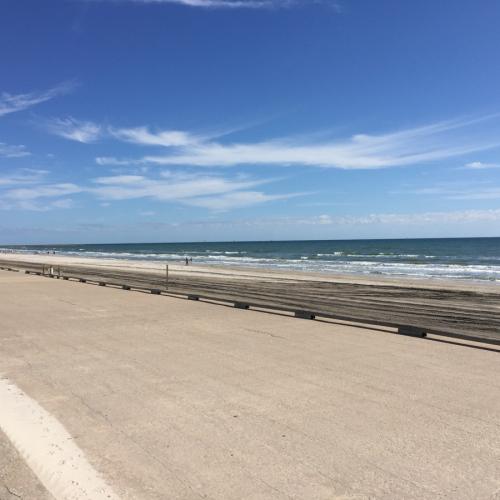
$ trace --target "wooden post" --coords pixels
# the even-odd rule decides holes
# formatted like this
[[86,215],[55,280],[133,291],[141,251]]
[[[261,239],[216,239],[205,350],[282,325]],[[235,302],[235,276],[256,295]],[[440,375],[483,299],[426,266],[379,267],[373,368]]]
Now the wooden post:
[[166,268],[166,286],[165,284],[166,289],[168,289],[169,277],[169,267],[167,263]]

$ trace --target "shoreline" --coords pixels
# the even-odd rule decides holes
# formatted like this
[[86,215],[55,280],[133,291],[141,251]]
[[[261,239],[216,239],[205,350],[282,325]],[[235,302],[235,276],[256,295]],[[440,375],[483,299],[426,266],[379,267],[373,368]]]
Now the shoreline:
[[29,262],[34,264],[63,266],[68,265],[76,265],[121,270],[136,270],[153,273],[164,272],[167,264],[170,271],[180,276],[202,276],[223,277],[227,279],[242,280],[262,279],[280,281],[284,280],[334,282],[339,283],[384,286],[391,286],[421,289],[470,291],[477,292],[500,293],[500,287],[497,282],[489,281],[470,280],[455,278],[425,278],[408,276],[366,275],[342,273],[317,272],[297,270],[286,270],[246,266],[192,263],[186,266],[180,262],[173,264],[169,261],[88,257],[84,256],[77,257],[58,254],[24,253],[9,252],[0,254],[0,259],[15,262]]

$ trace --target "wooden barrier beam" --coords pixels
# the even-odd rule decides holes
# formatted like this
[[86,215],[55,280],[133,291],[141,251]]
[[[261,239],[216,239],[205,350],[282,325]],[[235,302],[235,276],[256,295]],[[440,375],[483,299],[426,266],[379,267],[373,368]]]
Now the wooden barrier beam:
[[398,334],[406,336],[425,338],[427,334],[424,329],[417,327],[405,325],[398,327],[397,335]]
[[295,310],[294,316],[297,318],[303,319],[314,320],[316,316],[315,315],[315,314],[309,311],[297,310],[296,312]]
[[161,295],[161,290],[159,289],[150,289],[150,293],[156,295]]
[[199,300],[199,296],[190,294],[188,294],[187,299],[190,300],[198,301]]
[[234,306],[235,308],[248,310],[249,309],[249,305],[245,303],[241,302],[234,302]]

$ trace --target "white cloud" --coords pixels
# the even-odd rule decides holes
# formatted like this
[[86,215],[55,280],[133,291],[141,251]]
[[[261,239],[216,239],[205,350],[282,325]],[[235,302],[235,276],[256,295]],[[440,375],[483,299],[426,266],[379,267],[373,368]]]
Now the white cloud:
[[19,94],[11,94],[6,92],[0,93],[0,116],[24,110],[36,105],[52,99],[58,96],[70,92],[75,86],[74,82],[64,82],[50,89],[44,91]]
[[115,175],[117,176],[101,177],[94,179],[94,182],[98,184],[109,185],[136,185],[137,183],[141,183],[146,179],[142,176],[134,175]]
[[449,199],[458,200],[495,200],[500,199],[500,187],[491,187],[489,188],[484,188],[475,190],[467,191],[465,190],[461,192],[459,191],[453,193],[449,193],[446,197]]
[[[178,165],[208,167],[227,167],[239,165],[277,165],[288,166],[292,165],[347,169],[376,169],[429,162],[458,156],[500,146],[500,141],[492,130],[490,139],[474,139],[475,125],[488,119],[498,118],[495,115],[467,120],[453,120],[377,135],[358,134],[346,139],[321,140],[293,137],[249,143],[222,143],[212,139],[189,140],[194,135],[184,132],[182,136],[186,138],[186,144],[178,144],[166,154],[145,156],[137,159],[121,159],[113,157],[100,157],[95,160],[102,165],[128,165],[139,164]],[[148,136],[146,129],[138,129],[143,132],[142,137],[143,145]],[[148,139],[160,146],[157,134]]]
[[100,138],[103,132],[102,126],[89,121],[85,121],[77,120],[71,116],[66,118],[54,118],[45,122],[45,126],[50,133],[71,140],[83,143],[89,143],[94,142]]
[[22,210],[40,212],[46,212],[55,209],[65,209],[72,208],[74,205],[73,200],[69,199],[59,199],[59,200],[39,202],[35,200],[18,200],[14,202],[5,200],[0,198],[0,210]]
[[266,183],[260,180],[238,179],[228,179],[218,176],[202,175],[198,176],[174,175],[170,174],[165,177],[157,178],[148,178],[143,176],[127,175],[108,176],[94,179],[96,186],[88,189],[93,193],[106,200],[121,200],[147,198],[159,201],[179,201],[192,203],[197,197],[219,196],[232,192],[245,190]]
[[27,188],[19,188],[10,190],[4,194],[6,199],[19,201],[32,200],[43,198],[48,198],[59,197],[82,192],[83,188],[71,183],[57,183],[59,184],[38,185]]
[[350,226],[348,227],[381,225],[396,226],[403,226],[410,225],[427,227],[431,225],[464,224],[472,224],[478,222],[500,222],[500,209],[493,209],[489,210],[470,210],[443,212],[405,213],[376,213],[364,215],[332,215],[324,214],[316,216],[298,217],[266,218],[237,221],[220,221],[215,223],[223,225],[262,226],[284,226],[288,225],[299,226]]
[[474,161],[476,162],[471,162],[466,164],[465,167],[471,169],[483,169],[500,168],[500,164],[498,163],[486,163],[478,161]]
[[67,198],[65,199],[59,199],[52,202],[51,201],[50,208],[68,209],[74,207],[74,202],[71,198]]
[[[66,197],[69,195],[84,192],[82,188],[74,184],[69,183],[49,184],[43,184],[44,177],[49,173],[43,170],[32,170],[26,169],[20,173],[6,177],[0,178],[0,187],[9,188],[0,192],[0,210],[13,210],[48,211],[54,209],[64,209],[71,208],[74,204],[72,199]],[[15,187],[21,185],[27,187]]]
[[174,4],[209,9],[246,9],[279,8],[288,8],[293,6],[322,3],[333,6],[337,11],[339,10],[337,2],[332,0],[246,0],[113,0],[123,3],[154,4]]
[[246,207],[271,201],[281,200],[303,195],[304,193],[298,193],[274,195],[269,195],[261,192],[253,191],[238,191],[222,195],[209,197],[201,197],[184,200],[185,203],[189,205],[208,209],[216,211],[226,211],[232,209]]
[[9,145],[0,141],[0,157],[14,158],[21,157],[29,156],[31,154],[26,148],[26,146],[22,145]]
[[162,146],[166,147],[185,146],[198,143],[201,139],[194,135],[183,131],[169,130],[164,131],[152,132],[146,127],[137,127],[135,128],[126,128],[118,129],[110,128],[110,133],[115,137],[123,141],[143,145]]
[[432,196],[437,196],[442,199],[455,200],[487,200],[500,199],[500,187],[496,186],[492,186],[490,182],[468,183],[468,184],[461,182],[453,182],[446,184],[439,184],[434,186],[399,192],[395,192],[395,194],[405,193],[417,195]]
[[42,171],[27,171],[9,176],[0,177],[0,208],[5,209],[19,208],[29,210],[45,210],[55,208],[68,208],[74,203],[66,197],[75,194],[87,194],[97,197],[104,204],[108,205],[110,201],[116,201],[138,199],[147,199],[156,201],[178,203],[220,211],[263,203],[302,195],[306,193],[279,194],[268,194],[252,189],[277,179],[257,180],[242,176],[227,178],[217,175],[198,175],[165,171],[154,177],[147,177],[143,175],[114,175],[95,178],[87,185],[78,185],[71,183],[47,183],[43,177],[48,172]]
[[96,163],[100,165],[115,166],[127,166],[133,163],[135,162],[126,159],[123,159],[123,160],[112,157],[96,157],[95,159]]
[[49,172],[45,170],[29,169],[22,169],[16,173],[0,176],[0,188],[26,184],[32,184],[39,183]]

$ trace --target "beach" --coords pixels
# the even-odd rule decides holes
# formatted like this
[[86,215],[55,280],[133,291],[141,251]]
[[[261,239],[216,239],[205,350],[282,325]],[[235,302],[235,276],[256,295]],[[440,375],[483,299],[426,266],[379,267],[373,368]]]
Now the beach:
[[332,282],[355,283],[371,285],[388,284],[396,286],[411,286],[417,288],[453,289],[467,291],[486,291],[500,294],[500,285],[493,281],[481,281],[458,279],[412,277],[407,275],[399,276],[352,273],[317,272],[292,269],[280,269],[269,267],[242,266],[235,260],[230,264],[208,264],[195,261],[186,266],[184,259],[166,260],[143,258],[139,255],[133,259],[119,256],[111,257],[103,256],[71,255],[63,253],[33,252],[24,251],[22,252],[0,252],[0,260],[16,262],[27,262],[39,265],[68,266],[78,266],[127,271],[137,271],[163,274],[167,265],[170,271],[182,276],[195,276],[224,277],[239,280],[262,278],[270,280],[275,280],[280,278],[298,280],[310,280]]
[[445,238],[417,239],[354,240],[266,241],[195,242],[175,243],[135,243],[20,245],[0,248],[0,252],[14,252],[43,255],[56,255],[74,258],[94,258],[108,260],[128,260],[140,264],[145,262],[154,263],[161,262],[174,265],[184,262],[186,258],[199,266],[212,268],[216,266],[222,269],[234,268],[245,270],[276,271],[295,274],[302,273],[319,275],[361,277],[426,280],[462,281],[485,284],[500,284],[500,238]]
[[[48,434],[50,439],[60,439],[60,432],[67,433],[78,451],[65,456],[80,472],[88,466],[110,494],[120,498],[271,498],[327,499],[414,498],[497,499],[500,485],[498,415],[498,350],[394,335],[394,331],[299,319],[105,287],[0,271],[1,316],[0,355],[3,382],[44,416],[47,429],[53,425],[59,430]],[[18,445],[25,429],[7,425],[9,435],[0,434],[0,474],[5,498],[63,498],[69,478],[50,469],[51,442],[38,436],[35,420],[29,444]],[[79,479],[79,498],[92,498],[96,480]],[[20,408],[2,395],[1,407],[15,413]]]
[[421,328],[429,333],[441,334],[458,339],[479,340],[500,345],[500,287],[495,283],[437,279],[413,279],[408,277],[344,275],[229,266],[213,266],[194,264],[168,263],[157,261],[116,259],[47,254],[22,254],[0,254],[0,266],[12,266],[23,271],[51,274],[68,279],[82,280],[103,285],[134,288],[157,293],[178,294],[215,301],[236,302],[245,307],[261,308],[290,313],[301,311],[314,317],[351,321],[374,326],[409,326]]

